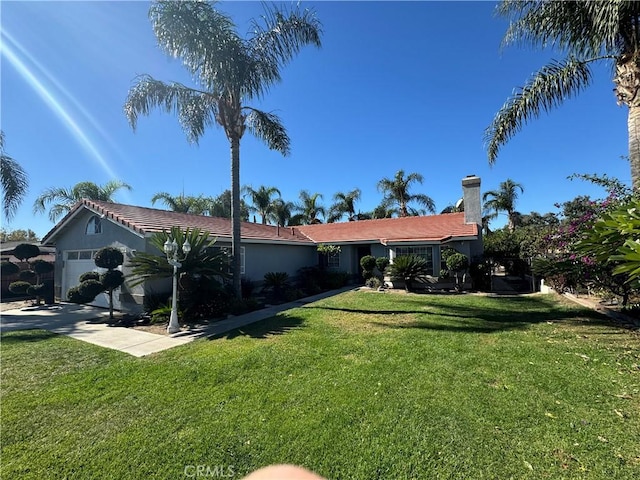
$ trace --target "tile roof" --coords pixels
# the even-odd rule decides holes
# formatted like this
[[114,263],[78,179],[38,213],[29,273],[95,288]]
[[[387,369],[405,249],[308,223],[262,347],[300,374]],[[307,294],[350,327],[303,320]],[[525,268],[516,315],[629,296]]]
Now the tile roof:
[[[306,244],[317,243],[347,243],[376,241],[386,244],[395,242],[444,241],[456,237],[478,236],[478,224],[464,224],[464,213],[371,220],[287,227],[279,227],[247,222],[241,222],[241,235],[244,240],[268,241]],[[71,211],[49,232],[43,238],[43,243],[52,243],[55,236],[85,207],[141,235],[169,230],[172,226],[204,229],[216,237],[231,238],[231,220],[224,218],[204,216],[100,201],[93,201],[84,199],[73,207]]]
[[[231,238],[231,219],[216,217],[204,216],[107,202],[83,199],[43,238],[43,242],[50,242],[55,235],[84,207],[96,212],[104,217],[122,225],[141,235],[163,231],[175,226],[185,229],[189,227],[209,231],[213,236]],[[279,227],[247,222],[241,222],[241,237],[246,240],[273,241],[282,241],[300,243],[311,243],[309,239],[300,233],[298,227]]]
[[453,213],[436,215],[385,219],[366,220],[350,222],[312,225],[298,227],[302,233],[317,243],[331,243],[369,241],[375,240],[385,244],[404,241],[444,241],[454,237],[478,236],[478,225],[474,223],[470,224],[464,224],[464,213]]

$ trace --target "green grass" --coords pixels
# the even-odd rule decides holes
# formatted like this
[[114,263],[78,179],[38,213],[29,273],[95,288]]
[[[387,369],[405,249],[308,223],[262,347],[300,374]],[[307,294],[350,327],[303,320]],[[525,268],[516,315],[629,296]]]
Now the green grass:
[[284,462],[302,465],[332,479],[490,479],[525,478],[640,479],[640,337],[608,324],[605,318],[552,296],[537,296],[493,298],[469,295],[405,295],[351,292],[285,312],[260,324],[211,340],[204,340],[140,359],[41,331],[15,332],[2,335],[1,478],[155,478],[180,479],[196,471],[187,466],[202,466],[237,479],[262,465]]

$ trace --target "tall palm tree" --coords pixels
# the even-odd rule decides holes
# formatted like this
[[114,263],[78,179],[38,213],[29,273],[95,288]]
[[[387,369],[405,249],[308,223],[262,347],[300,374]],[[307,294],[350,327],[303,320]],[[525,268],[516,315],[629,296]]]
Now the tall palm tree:
[[327,220],[330,223],[338,221],[345,215],[347,215],[349,221],[353,221],[357,219],[355,208],[355,204],[360,198],[361,194],[361,190],[357,188],[347,193],[339,192],[333,196],[334,204],[329,209],[329,214]]
[[421,213],[425,210],[410,209],[408,205],[411,202],[415,202],[425,207],[428,212],[435,213],[435,203],[431,198],[423,194],[412,194],[409,192],[411,184],[418,183],[422,184],[424,180],[423,176],[418,173],[411,173],[406,176],[404,170],[399,170],[395,175],[393,179],[384,178],[378,182],[378,190],[383,193],[385,197],[382,203],[388,206],[398,205],[398,213],[400,217],[404,217]]
[[5,217],[8,221],[12,219],[25,196],[28,186],[28,179],[27,175],[18,162],[6,154],[4,146],[5,142],[4,132],[0,131],[0,186],[2,190],[2,210]]
[[295,205],[291,202],[286,201],[280,198],[274,200],[273,204],[273,208],[272,217],[275,220],[277,225],[283,227],[288,225],[292,217],[292,213],[295,209]]
[[289,154],[290,140],[283,125],[276,115],[250,107],[245,102],[260,99],[281,78],[280,71],[303,46],[311,44],[319,47],[321,30],[315,15],[309,10],[284,12],[267,7],[262,24],[254,21],[250,36],[246,39],[239,35],[231,18],[215,9],[210,2],[180,2],[166,0],[155,2],[150,9],[150,18],[160,47],[172,57],[181,59],[199,86],[193,88],[177,83],[166,83],[145,75],[140,77],[129,92],[124,108],[131,126],[135,129],[139,114],[148,115],[154,106],[176,114],[190,141],[195,142],[203,135],[206,127],[217,124],[222,127],[229,141],[231,158],[233,287],[237,298],[241,296],[240,259],[240,181],[239,176],[240,142],[247,129],[270,148],[285,155]]
[[196,197],[194,196],[186,196],[182,194],[178,196],[173,196],[166,192],[159,192],[154,195],[151,200],[151,203],[154,204],[159,201],[165,204],[171,211],[183,213],[189,213],[199,215],[204,215],[208,213],[213,199],[201,195]]
[[319,203],[319,199],[323,199],[323,195],[319,193],[309,194],[307,190],[302,190],[299,195],[300,203],[295,206],[295,209],[300,212],[300,213],[292,217],[290,224],[304,225],[308,225],[322,223],[319,217],[320,215],[324,217],[326,213],[326,208]]
[[53,204],[49,211],[49,218],[53,223],[61,216],[69,212],[72,207],[83,198],[91,200],[113,202],[115,193],[122,188],[130,191],[132,187],[126,183],[116,180],[111,180],[103,186],[98,185],[91,181],[80,182],[70,188],[60,188],[52,187],[47,189],[35,200],[33,209],[34,213],[41,213],[45,211],[47,204]]
[[500,183],[499,189],[485,192],[483,195],[484,207],[488,212],[494,212],[494,215],[488,215],[489,220],[496,217],[499,212],[506,212],[508,219],[508,227],[509,231],[513,231],[517,222],[517,218],[521,215],[515,209],[515,204],[518,198],[518,189],[522,194],[524,191],[523,186],[508,178],[506,181]]
[[619,0],[590,2],[583,1],[561,2],[552,0],[532,1],[503,0],[497,8],[497,13],[509,19],[510,24],[503,41],[504,45],[528,43],[535,47],[545,47],[552,45],[567,56],[564,60],[551,63],[543,67],[518,91],[501,108],[485,132],[489,163],[493,164],[496,160],[500,147],[506,143],[532,118],[537,118],[542,111],[548,111],[586,88],[591,82],[591,66],[598,62],[610,63],[615,69],[614,83],[618,103],[628,106],[629,157],[633,190],[640,191],[640,60],[640,2]]
[[268,223],[273,218],[272,216],[274,209],[274,200],[272,197],[275,195],[281,196],[281,192],[275,187],[270,187],[260,186],[256,191],[250,186],[246,186],[244,189],[246,193],[251,199],[252,205],[249,206],[249,211],[257,213],[261,216],[263,225]]

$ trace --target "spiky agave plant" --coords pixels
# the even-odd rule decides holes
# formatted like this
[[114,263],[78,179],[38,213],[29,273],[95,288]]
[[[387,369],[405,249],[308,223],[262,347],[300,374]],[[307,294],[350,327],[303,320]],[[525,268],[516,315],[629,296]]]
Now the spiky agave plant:
[[405,285],[405,291],[410,292],[414,281],[423,276],[428,275],[430,270],[427,261],[422,257],[415,255],[403,255],[395,258],[389,268],[389,273],[392,280],[403,280]]

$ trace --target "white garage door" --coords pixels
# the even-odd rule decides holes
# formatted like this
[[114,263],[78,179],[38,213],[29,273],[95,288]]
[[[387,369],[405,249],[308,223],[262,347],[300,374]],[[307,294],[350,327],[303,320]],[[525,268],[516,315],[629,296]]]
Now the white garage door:
[[[102,273],[106,270],[96,267],[93,258],[98,250],[80,250],[78,251],[66,251],[62,282],[62,295],[65,300],[68,300],[67,293],[70,288],[76,286],[80,283],[79,278],[84,272],[94,271]],[[90,305],[109,308],[109,298],[107,293],[100,293]],[[117,293],[114,293],[114,308],[119,310],[120,306]]]

